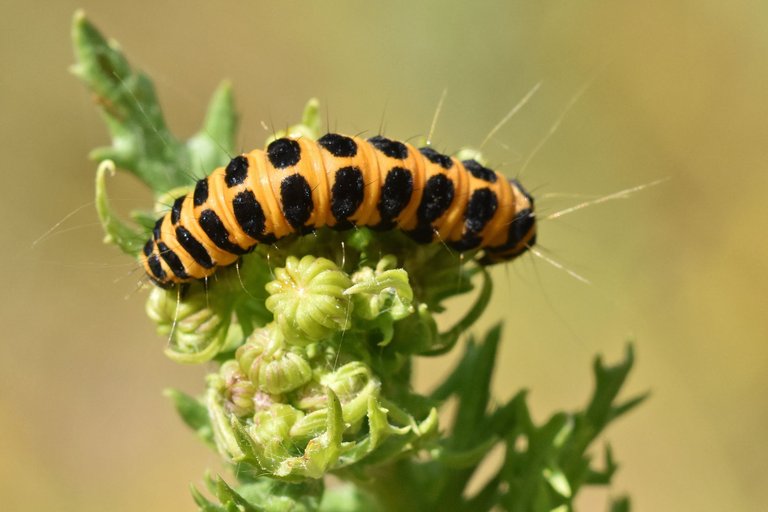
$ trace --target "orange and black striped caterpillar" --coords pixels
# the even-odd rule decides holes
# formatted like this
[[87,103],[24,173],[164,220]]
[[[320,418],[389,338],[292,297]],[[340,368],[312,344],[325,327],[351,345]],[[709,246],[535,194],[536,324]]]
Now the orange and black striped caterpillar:
[[218,267],[229,265],[260,243],[270,243],[295,233],[302,234],[324,226],[340,230],[364,225],[374,229],[400,229],[420,243],[439,241],[460,252],[483,248],[482,265],[512,260],[535,244],[536,230],[533,199],[516,180],[510,180],[473,160],[460,161],[427,147],[417,149],[409,144],[377,136],[368,140],[329,133],[315,141],[305,138],[280,138],[269,144],[266,150],[255,150],[232,159],[229,164],[197,182],[193,192],[176,200],[170,211],[157,221],[151,238],[143,248],[142,262],[150,279],[161,287],[206,278]]

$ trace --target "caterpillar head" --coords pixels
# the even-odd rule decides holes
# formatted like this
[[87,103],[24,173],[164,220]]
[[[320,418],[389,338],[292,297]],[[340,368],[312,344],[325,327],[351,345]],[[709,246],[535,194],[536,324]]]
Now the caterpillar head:
[[515,197],[515,215],[508,226],[507,239],[505,243],[499,246],[487,247],[483,256],[480,260],[481,264],[487,265],[510,261],[524,253],[536,243],[537,231],[537,226],[534,205],[534,199],[516,179],[510,180]]

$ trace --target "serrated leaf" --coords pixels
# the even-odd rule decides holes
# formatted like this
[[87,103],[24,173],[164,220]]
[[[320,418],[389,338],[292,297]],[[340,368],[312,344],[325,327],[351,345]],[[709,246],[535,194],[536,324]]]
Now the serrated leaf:
[[488,333],[483,343],[478,345],[468,343],[464,358],[468,360],[467,377],[457,389],[457,394],[460,401],[456,415],[454,431],[451,440],[451,446],[459,448],[468,448],[474,444],[474,440],[478,428],[487,421],[486,416],[490,398],[490,384],[501,334],[501,325],[497,324]]
[[624,382],[634,362],[634,351],[631,344],[627,346],[625,360],[613,366],[605,366],[601,357],[597,357],[594,362],[594,373],[596,385],[592,399],[586,409],[585,415],[590,423],[598,428],[603,426],[612,418],[611,411],[613,402]]
[[96,102],[104,115],[113,138],[113,147],[92,152],[92,157],[99,160],[113,159],[118,167],[133,173],[157,193],[161,193],[174,187],[188,183],[189,179],[184,175],[184,169],[188,167],[188,156],[167,128],[151,81],[146,75],[133,70],[117,44],[106,40],[88,20],[82,12],[78,11],[73,19],[72,33],[77,64],[71,69],[94,93]]

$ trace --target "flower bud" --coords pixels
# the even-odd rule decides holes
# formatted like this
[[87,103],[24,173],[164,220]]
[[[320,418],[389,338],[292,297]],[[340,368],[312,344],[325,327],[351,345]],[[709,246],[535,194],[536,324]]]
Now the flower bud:
[[268,471],[275,472],[283,461],[293,456],[298,449],[289,433],[293,424],[304,416],[302,412],[288,404],[277,403],[266,409],[259,411],[254,415],[253,422],[246,429],[261,465]]
[[305,406],[311,406],[314,410],[296,423],[291,430],[291,435],[298,437],[305,437],[317,434],[324,428],[327,416],[327,389],[331,389],[340,402],[344,422],[353,427],[366,416],[368,409],[368,401],[371,397],[378,399],[381,385],[366,365],[357,361],[353,361],[332,372],[321,377],[320,382],[321,386],[314,387],[318,392],[322,389],[326,396],[320,394],[303,396],[297,405],[305,411]]
[[284,445],[289,438],[288,434],[291,426],[304,415],[302,412],[288,404],[276,403],[267,409],[257,412],[254,416],[252,425],[249,427],[249,431],[254,441],[262,445],[268,445],[276,440],[280,440],[279,444]]
[[236,356],[240,368],[257,390],[272,394],[283,394],[299,388],[308,382],[312,377],[312,370],[301,348],[297,347],[288,347],[280,331],[273,323],[261,329],[257,329],[237,351]]
[[146,305],[146,313],[157,325],[158,333],[169,337],[169,344],[165,355],[178,362],[187,363],[201,363],[212,359],[226,343],[231,320],[231,313],[224,307],[216,306],[207,299],[205,290],[201,287],[193,287],[182,300],[178,290],[166,290],[159,287],[153,287]]
[[343,294],[353,297],[355,304],[355,311],[358,316],[368,319],[372,319],[386,312],[394,320],[398,320],[412,314],[413,291],[409,283],[409,278],[407,272],[400,268],[394,268],[397,262],[394,256],[389,255],[382,258],[377,265],[375,270],[369,267],[365,267],[353,274],[352,279],[353,285],[346,290]]
[[333,333],[347,329],[352,305],[350,300],[344,296],[344,290],[352,284],[349,277],[328,259],[305,256],[300,260],[291,256],[286,259],[285,267],[275,269],[276,279],[267,284],[266,288],[270,295],[266,302],[266,306],[273,314],[283,333],[290,343],[303,345],[329,338]]
[[228,360],[221,366],[220,373],[222,380],[224,403],[228,411],[239,417],[251,416],[255,413],[254,400],[256,389],[253,384],[240,370],[238,362],[234,360]]

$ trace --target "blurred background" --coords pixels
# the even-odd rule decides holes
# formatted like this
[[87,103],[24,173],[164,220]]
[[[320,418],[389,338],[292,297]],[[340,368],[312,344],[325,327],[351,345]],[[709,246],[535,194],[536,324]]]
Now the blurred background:
[[[0,146],[5,159],[0,205],[3,229],[1,319],[4,330],[0,361],[0,488],[5,510],[110,511],[194,510],[187,484],[199,483],[206,468],[221,470],[216,458],[183,426],[160,391],[168,386],[199,393],[206,368],[176,366],[162,356],[163,343],[142,311],[146,290],[136,290],[135,262],[103,244],[92,202],[95,164],[86,158],[89,150],[110,140],[86,89],[66,70],[73,60],[69,36],[71,16],[79,6],[155,80],[171,128],[184,137],[198,130],[210,94],[224,77],[233,81],[242,115],[241,148],[260,147],[268,134],[261,125],[281,127],[298,120],[306,99],[317,95],[334,130],[375,134],[383,124],[387,135],[403,139],[427,134],[442,90],[448,93],[433,140],[444,152],[480,143],[492,127],[539,81],[540,91],[483,149],[492,165],[516,176],[560,116],[563,122],[528,163],[520,180],[537,195],[539,210],[548,214],[592,198],[663,178],[671,179],[623,200],[596,205],[541,225],[539,240],[545,253],[591,282],[586,285],[535,256],[495,269],[496,289],[493,305],[476,329],[478,333],[503,318],[507,325],[494,383],[500,400],[527,386],[538,421],[556,409],[582,406],[592,387],[590,363],[597,352],[617,362],[629,338],[636,339],[637,363],[624,397],[651,389],[653,398],[607,431],[621,466],[611,493],[629,492],[637,510],[759,510],[768,500],[768,453],[764,439],[768,417],[768,324],[767,151],[768,143],[768,5],[758,2],[699,0],[636,2],[559,1],[477,2],[215,2],[85,1],[31,2],[5,0],[0,25]],[[118,177],[109,183],[112,198],[124,210],[149,204],[150,196],[132,180]],[[424,390],[444,374],[447,361],[421,363],[418,384]],[[582,510],[603,510],[604,494],[586,493]]]

